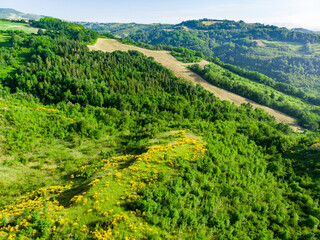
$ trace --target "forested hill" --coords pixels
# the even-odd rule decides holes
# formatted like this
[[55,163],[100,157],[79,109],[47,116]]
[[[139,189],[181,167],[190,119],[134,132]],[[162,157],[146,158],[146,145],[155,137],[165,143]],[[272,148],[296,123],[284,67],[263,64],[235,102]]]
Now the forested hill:
[[[280,28],[276,26],[272,25],[268,25],[257,23],[245,23],[244,21],[216,20],[203,19],[201,20],[195,20],[185,21],[175,26],[176,27],[186,27],[190,29],[199,30],[217,31],[215,39],[232,38],[244,38],[262,39],[278,41],[282,41],[302,43],[320,43],[320,35],[315,33],[310,32],[308,33],[300,31],[294,31],[284,28]],[[224,30],[225,34],[219,31]]]
[[0,31],[0,239],[176,239],[319,239],[320,199],[319,191],[320,136],[317,132],[292,133],[289,127],[283,124],[277,124],[273,118],[260,109],[253,110],[249,104],[238,107],[225,101],[220,100],[202,88],[178,78],[169,70],[153,60],[136,51],[106,53],[88,50],[87,43],[92,42],[100,35],[79,25],[55,19],[47,18],[32,24],[48,30],[32,34],[16,31]]
[[[176,25],[171,25],[160,27],[144,27],[133,32],[125,31],[123,24],[121,28],[121,33],[127,35],[126,38],[139,42],[155,45],[167,45],[177,47],[179,46],[202,52],[206,56],[210,56],[217,57],[224,62],[231,64],[253,71],[257,71],[266,75],[278,82],[287,83],[300,89],[307,93],[317,96],[320,90],[320,41],[320,35],[318,34],[300,32],[274,26],[261,24],[257,23],[249,24],[242,21],[216,20],[203,19],[186,21]],[[112,28],[113,33],[117,34],[116,28]],[[105,31],[109,31],[109,27],[105,27]]]
[[169,28],[173,26],[172,24],[148,24],[128,23],[101,23],[83,22],[78,23],[89,29],[94,30],[102,34],[107,32],[120,37],[126,37],[131,34],[138,32],[142,31],[140,30],[147,31],[157,29],[162,29]]
[[314,31],[303,28],[293,28],[290,30],[295,31],[307,33],[313,33],[320,34],[320,31]]
[[[300,126],[309,129],[315,130],[319,128],[320,120],[319,112],[320,98],[318,94],[313,94],[300,87],[296,87],[290,83],[280,82],[256,71],[249,71],[236,66],[224,63],[216,57],[205,57],[203,53],[206,49],[205,42],[195,38],[192,34],[193,29],[199,29],[205,33],[210,30],[216,34],[221,41],[228,41],[228,32],[224,29],[232,29],[233,37],[251,34],[245,41],[251,42],[252,48],[245,48],[249,51],[250,49],[255,51],[267,47],[262,40],[257,39],[257,34],[265,33],[269,38],[283,36],[287,35],[287,33],[294,34],[294,32],[286,29],[281,29],[274,26],[268,26],[260,24],[248,24],[243,22],[211,20],[195,21],[196,20],[184,22],[176,26],[168,25],[161,31],[161,24],[154,27],[151,25],[142,25],[144,26],[129,24],[133,26],[132,32],[141,32],[133,36],[144,36],[143,32],[150,32],[149,37],[154,40],[153,44],[160,43],[153,46],[143,43],[139,43],[127,41],[123,38],[119,40],[128,44],[138,45],[147,48],[155,50],[165,49],[166,50],[171,50],[172,55],[182,61],[189,62],[194,62],[198,59],[204,59],[217,64],[224,68],[223,72],[216,71],[212,72],[213,68],[206,73],[212,77],[205,76],[206,80],[218,87],[226,89],[256,102],[280,111],[289,115],[297,120]],[[195,52],[189,49],[178,47],[163,46],[163,42],[173,45],[182,43],[189,48],[195,47],[201,52]],[[123,34],[126,30],[127,24],[112,24],[112,32],[116,32],[118,28]],[[291,65],[285,67],[290,71],[294,72],[295,67]],[[232,54],[232,51],[227,48],[226,55]],[[254,65],[260,64],[255,57]],[[284,51],[279,51],[276,55],[283,54]],[[297,40],[302,41],[302,35]],[[255,47],[256,43],[262,47]],[[219,44],[213,42],[213,46]],[[284,75],[283,71],[278,73]],[[171,32],[176,32],[175,36]],[[262,66],[264,71],[266,66]],[[186,39],[182,38],[187,35]],[[144,42],[148,42],[147,38]],[[245,77],[247,80],[243,81]],[[241,78],[243,80],[238,82]],[[103,27],[103,25],[98,26]]]

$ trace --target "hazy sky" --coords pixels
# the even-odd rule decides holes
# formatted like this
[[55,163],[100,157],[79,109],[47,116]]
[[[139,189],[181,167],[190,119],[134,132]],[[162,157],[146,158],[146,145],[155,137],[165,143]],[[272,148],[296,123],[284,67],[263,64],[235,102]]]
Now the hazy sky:
[[320,0],[161,0],[157,1],[147,0],[65,0],[0,0],[0,8],[12,8],[25,13],[33,13],[51,16],[67,20],[80,21],[107,22],[126,22],[149,23],[161,22],[164,23],[178,23],[184,20],[206,18],[220,19],[241,20],[248,22],[258,22],[290,27],[302,27],[320,31]]

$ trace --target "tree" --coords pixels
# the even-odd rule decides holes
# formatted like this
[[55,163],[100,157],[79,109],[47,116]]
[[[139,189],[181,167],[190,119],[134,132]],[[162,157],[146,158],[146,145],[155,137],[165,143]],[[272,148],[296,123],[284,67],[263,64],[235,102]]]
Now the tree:
[[312,54],[313,52],[312,47],[310,43],[311,42],[307,42],[304,46],[304,51],[308,54]]

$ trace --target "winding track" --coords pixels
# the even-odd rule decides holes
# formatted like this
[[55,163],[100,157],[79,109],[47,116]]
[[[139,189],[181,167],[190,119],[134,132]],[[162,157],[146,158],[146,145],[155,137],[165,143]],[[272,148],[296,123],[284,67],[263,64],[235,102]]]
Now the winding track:
[[[130,45],[123,44],[116,40],[112,39],[105,39],[99,38],[96,44],[92,46],[88,46],[91,51],[97,50],[101,50],[105,52],[112,52],[118,50],[122,51],[135,50],[140,52],[149,57],[153,57],[155,61],[156,61],[173,71],[177,77],[181,77],[194,83],[202,85],[205,89],[213,93],[222,100],[226,100],[231,102],[239,106],[244,103],[250,103],[254,108],[258,107],[264,109],[266,112],[275,117],[276,121],[288,124],[296,131],[302,131],[297,124],[295,119],[285,114],[278,111],[254,102],[248,99],[235,94],[223,89],[217,87],[210,84],[201,77],[184,66],[189,65],[179,61],[172,56],[169,51],[160,51],[150,50]],[[198,64],[204,66],[210,62],[203,61]]]

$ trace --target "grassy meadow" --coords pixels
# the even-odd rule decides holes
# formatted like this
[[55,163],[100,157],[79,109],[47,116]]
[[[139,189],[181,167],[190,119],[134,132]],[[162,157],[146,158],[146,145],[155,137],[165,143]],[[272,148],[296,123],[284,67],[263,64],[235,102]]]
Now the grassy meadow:
[[29,24],[25,23],[19,23],[4,21],[0,21],[0,30],[4,30],[5,31],[9,30],[16,31],[16,30],[20,31],[20,30],[25,32],[28,33],[37,33],[38,29],[39,28],[34,28],[29,26]]

